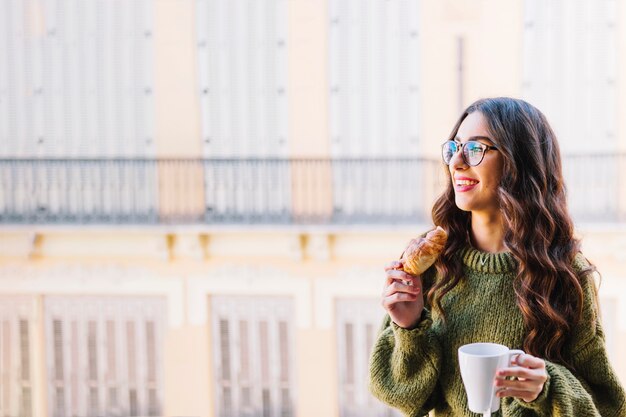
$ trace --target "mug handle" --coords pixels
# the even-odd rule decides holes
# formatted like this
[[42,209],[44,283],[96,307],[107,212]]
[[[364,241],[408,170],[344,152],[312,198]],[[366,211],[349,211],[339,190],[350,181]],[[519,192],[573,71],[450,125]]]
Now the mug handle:
[[[512,364],[512,358],[517,355],[524,354],[526,353],[522,350],[517,349],[513,349],[508,351],[508,357],[507,366],[511,366]],[[483,413],[483,417],[487,417],[491,415],[492,404],[490,401],[489,410]],[[495,393],[495,385],[492,390],[492,392],[491,401],[495,400],[494,399]]]
[[518,356],[526,353],[522,350],[517,349],[513,349],[508,351],[508,366],[511,366],[512,364],[512,358],[517,355]]

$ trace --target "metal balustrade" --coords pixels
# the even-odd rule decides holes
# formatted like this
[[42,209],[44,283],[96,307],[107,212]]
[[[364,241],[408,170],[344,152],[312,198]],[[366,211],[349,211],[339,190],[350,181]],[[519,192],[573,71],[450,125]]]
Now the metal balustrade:
[[[444,171],[437,159],[389,159],[0,159],[0,224],[231,224],[235,225],[256,224],[278,225],[301,224],[399,224],[429,222],[432,203],[445,185]],[[626,167],[626,155],[594,155],[590,156],[568,156],[563,160],[568,191],[570,211],[577,222],[594,222],[613,223],[626,221],[626,181],[620,174]]]

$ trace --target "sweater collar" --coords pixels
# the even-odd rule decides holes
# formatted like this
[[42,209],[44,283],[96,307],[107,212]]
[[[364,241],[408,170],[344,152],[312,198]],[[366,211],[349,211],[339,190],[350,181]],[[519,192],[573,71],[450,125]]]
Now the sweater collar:
[[517,268],[517,262],[511,252],[491,253],[478,250],[469,245],[460,251],[460,255],[464,264],[475,271],[487,273],[506,273],[515,271]]

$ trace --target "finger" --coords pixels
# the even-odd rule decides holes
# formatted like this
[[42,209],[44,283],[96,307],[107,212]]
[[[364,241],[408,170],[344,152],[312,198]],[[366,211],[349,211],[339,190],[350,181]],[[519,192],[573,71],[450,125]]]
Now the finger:
[[517,367],[503,368],[496,373],[496,379],[504,379],[507,377],[514,377],[533,380],[538,380],[542,379],[543,374],[532,369],[517,366]]
[[507,397],[513,397],[520,398],[526,401],[526,402],[530,402],[534,400],[537,396],[534,392],[523,391],[507,389],[505,390],[499,391],[495,394],[500,398]]
[[400,280],[409,280],[415,278],[415,276],[409,274],[402,270],[389,270],[385,273],[388,277]]
[[526,368],[535,369],[545,369],[545,361],[529,354],[520,354],[513,360],[513,364],[515,364]]
[[537,387],[541,385],[541,382],[534,380],[533,381],[529,380],[520,380],[500,379],[496,379],[494,386],[499,389],[512,389],[520,391],[526,391],[533,392],[537,390]]
[[416,301],[417,297],[416,295],[405,293],[396,293],[392,295],[383,298],[382,303],[383,307],[387,310],[389,310],[389,307],[397,303],[402,302],[407,302]]
[[400,282],[393,282],[391,285],[387,286],[382,296],[388,296],[392,295],[396,293],[406,293],[418,295],[421,291],[421,288],[410,285],[407,285]]
[[389,285],[395,281],[401,281],[401,282],[415,286],[421,287],[421,279],[419,279],[419,276],[410,275],[403,271],[399,270],[390,270],[386,273],[387,275],[386,284]]
[[400,270],[403,266],[403,264],[401,261],[397,260],[398,261],[393,261],[384,266],[384,270],[387,271],[396,269],[400,268]]
[[387,279],[384,285],[381,293],[382,297],[386,297],[391,295],[397,292],[404,292],[418,295],[422,290],[422,285],[416,285],[416,283],[409,279]]

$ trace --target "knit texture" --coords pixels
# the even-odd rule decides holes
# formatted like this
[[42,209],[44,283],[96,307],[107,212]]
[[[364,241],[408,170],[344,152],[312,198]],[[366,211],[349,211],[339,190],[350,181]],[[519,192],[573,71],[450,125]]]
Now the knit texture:
[[[460,375],[457,350],[462,345],[478,342],[490,342],[502,344],[512,349],[522,349],[526,333],[521,312],[517,306],[513,285],[518,263],[509,252],[494,254],[467,247],[459,253],[464,265],[464,279],[441,300],[447,316],[446,322],[426,308],[418,325],[412,330],[400,328],[386,315],[370,359],[370,390],[377,398],[411,417],[424,416],[432,409],[437,417],[450,417],[479,416],[468,409],[466,395]],[[515,398],[502,398],[499,412],[493,416],[518,417],[544,416],[559,417],[583,416],[626,417],[626,395],[607,358],[602,330],[593,296],[595,292],[593,278],[588,278],[584,286],[585,298],[582,321],[574,328],[563,351],[575,368],[575,374],[562,365],[545,361],[549,377],[539,397],[531,403]],[[435,269],[431,268],[422,275],[426,287],[434,279]],[[578,255],[574,263],[575,269],[580,272],[587,264],[583,256]]]

